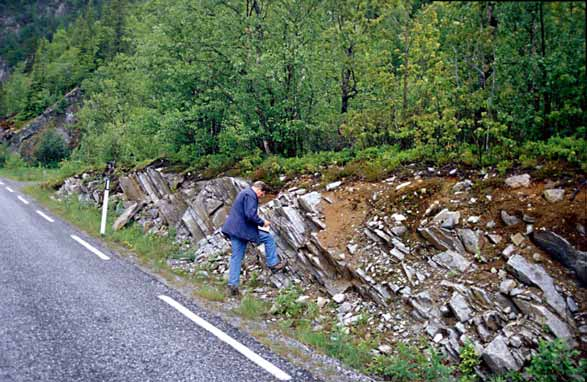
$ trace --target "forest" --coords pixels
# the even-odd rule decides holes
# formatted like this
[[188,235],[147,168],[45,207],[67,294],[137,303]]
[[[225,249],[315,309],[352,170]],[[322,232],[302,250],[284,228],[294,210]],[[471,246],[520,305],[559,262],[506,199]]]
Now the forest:
[[111,160],[130,165],[161,157],[193,167],[249,170],[264,166],[284,170],[284,162],[310,169],[299,157],[318,164],[343,163],[363,156],[375,170],[375,178],[396,164],[398,153],[417,153],[412,158],[434,161],[457,161],[480,166],[535,165],[540,158],[561,159],[576,165],[586,164],[585,2],[435,2],[416,0],[242,0],[142,0],[88,1],[76,19],[36,42],[34,53],[15,65],[10,79],[1,87],[0,114],[22,126],[75,87],[81,85],[85,103],[77,118],[81,141],[68,160],[100,166]]

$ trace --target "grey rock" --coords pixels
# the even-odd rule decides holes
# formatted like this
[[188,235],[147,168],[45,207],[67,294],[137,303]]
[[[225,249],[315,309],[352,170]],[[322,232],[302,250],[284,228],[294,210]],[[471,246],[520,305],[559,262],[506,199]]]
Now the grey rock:
[[171,194],[169,195],[165,195],[155,203],[155,205],[165,222],[169,226],[176,226],[180,221],[187,208],[187,204],[179,194]]
[[499,244],[502,240],[502,236],[497,234],[487,234],[487,236],[491,242],[491,243],[495,244]]
[[544,230],[545,231],[534,231],[530,236],[532,241],[540,248],[546,252],[557,261],[575,272],[579,281],[583,286],[587,286],[587,253],[585,252],[577,251],[567,240],[553,232]]
[[419,228],[418,231],[429,243],[437,249],[443,251],[450,250],[455,251],[460,253],[464,253],[465,251],[464,247],[459,239],[454,237],[450,231],[437,227],[430,227],[426,228]]
[[455,192],[459,192],[464,191],[469,189],[473,186],[473,182],[471,180],[467,179],[466,180],[458,182],[452,187],[452,191]]
[[339,304],[343,303],[346,299],[346,295],[344,293],[340,293],[333,296],[333,300],[338,304]]
[[543,194],[546,200],[551,203],[555,203],[563,200],[565,192],[565,190],[563,189],[547,189],[549,190],[545,190]]
[[498,313],[497,312],[492,310],[493,311],[487,311],[483,313],[482,317],[486,327],[492,331],[496,331],[501,328],[502,324],[501,320]]
[[508,226],[512,226],[521,223],[520,219],[513,215],[508,214],[508,212],[504,210],[501,210],[501,217],[503,222]]
[[464,272],[468,269],[471,264],[468,260],[458,253],[454,251],[449,250],[438,254],[432,257],[432,260],[439,265],[448,269],[457,271]]
[[500,283],[500,287],[499,288],[500,292],[504,294],[505,295],[509,295],[511,291],[515,288],[516,284],[516,282],[514,280],[510,279],[505,279]]
[[391,232],[395,235],[399,237],[403,236],[407,231],[407,229],[404,225],[400,224],[397,225],[391,228]]
[[309,193],[297,198],[301,208],[308,212],[313,213],[320,213],[320,203],[322,199],[320,192],[311,192]]
[[119,230],[125,226],[140,210],[143,206],[142,203],[133,203],[132,205],[123,212],[123,214],[118,217],[112,226],[115,231]]
[[142,190],[134,175],[130,175],[128,176],[124,176],[119,178],[119,184],[122,189],[125,196],[127,200],[132,201],[143,201],[147,199],[147,195]]
[[513,235],[512,234],[510,238],[512,242],[515,245],[519,247],[523,242],[524,242],[525,238],[522,234],[518,233],[517,233]]
[[522,219],[523,221],[527,223],[532,224],[536,223],[536,218],[533,217],[524,213]]
[[509,244],[502,252],[502,255],[507,259],[509,259],[516,250],[516,248],[513,244]]
[[493,372],[501,374],[510,371],[517,371],[523,366],[517,363],[511,353],[507,345],[506,340],[503,336],[498,335],[491,343],[485,347],[481,356],[487,365]]
[[338,311],[343,314],[345,314],[353,310],[353,305],[349,302],[344,302],[339,306]]
[[332,191],[339,187],[342,183],[342,181],[335,181],[337,182],[333,182],[326,185],[326,191]]
[[449,211],[448,209],[444,209],[437,214],[433,219],[433,223],[441,226],[442,228],[451,229],[456,225],[459,224],[460,216],[460,212]]
[[449,305],[455,316],[460,322],[466,322],[470,319],[473,312],[469,306],[465,297],[459,293],[455,291],[452,296],[449,302]]
[[525,314],[529,316],[540,325],[546,325],[553,334],[558,338],[563,339],[572,347],[576,346],[576,342],[569,326],[562,320],[552,313],[545,307],[525,300],[518,297],[514,297],[513,300],[516,306]]
[[489,342],[491,340],[492,334],[484,324],[480,322],[475,325],[476,330],[482,342],[485,343]]
[[523,187],[528,187],[530,184],[530,175],[528,174],[523,174],[521,175],[514,176],[508,177],[505,181],[506,185],[513,189]]
[[467,251],[472,254],[476,254],[480,253],[480,241],[479,234],[470,229],[457,229],[458,235]]
[[506,267],[512,273],[522,282],[531,286],[536,286],[541,289],[547,302],[561,317],[566,318],[568,316],[566,307],[566,303],[564,299],[558,292],[555,287],[553,279],[548,274],[543,267],[537,264],[530,264],[525,258],[520,255],[513,255],[508,261]]
[[567,306],[570,312],[573,314],[577,313],[579,310],[579,308],[577,304],[574,299],[570,296],[569,295],[566,299]]

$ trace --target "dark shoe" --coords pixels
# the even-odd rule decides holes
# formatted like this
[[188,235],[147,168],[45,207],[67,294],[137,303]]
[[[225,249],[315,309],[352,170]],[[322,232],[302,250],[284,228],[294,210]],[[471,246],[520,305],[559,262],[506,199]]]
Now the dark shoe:
[[230,285],[228,285],[228,290],[229,296],[237,297],[241,295],[240,294],[238,287]]
[[283,259],[279,261],[280,262],[273,266],[269,268],[273,274],[283,270],[287,264],[287,260]]

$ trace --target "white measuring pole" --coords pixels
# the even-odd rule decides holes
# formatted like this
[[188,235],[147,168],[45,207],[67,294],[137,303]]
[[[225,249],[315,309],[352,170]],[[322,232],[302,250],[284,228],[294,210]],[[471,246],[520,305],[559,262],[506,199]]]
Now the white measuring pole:
[[106,187],[104,193],[101,224],[100,233],[102,236],[105,235],[108,206],[109,190],[110,184],[110,180],[107,176],[106,181]]

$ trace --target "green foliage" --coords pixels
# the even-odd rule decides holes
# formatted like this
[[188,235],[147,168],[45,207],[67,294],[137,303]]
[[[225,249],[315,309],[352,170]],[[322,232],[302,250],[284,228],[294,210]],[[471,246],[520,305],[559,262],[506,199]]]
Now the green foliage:
[[320,331],[313,331],[309,324],[298,326],[295,333],[298,338],[305,343],[323,352],[332,357],[339,359],[345,364],[359,370],[364,370],[366,365],[368,365],[372,358],[370,351],[373,344],[365,341],[355,341],[339,327],[330,332],[322,330]]
[[388,356],[381,355],[376,357],[369,369],[373,373],[390,378],[395,381],[454,381],[452,374],[453,371],[451,367],[445,365],[445,361],[442,357],[439,352],[431,348],[426,352],[422,352],[416,348],[407,346],[400,343],[397,347],[397,354]]
[[302,290],[294,286],[289,288],[281,289],[278,295],[275,300],[274,306],[272,308],[272,313],[284,316],[288,318],[299,318],[304,313],[305,309],[305,304],[300,302],[296,301],[301,294]]
[[69,155],[69,149],[63,137],[53,129],[48,129],[40,135],[39,140],[35,146],[33,153],[33,158],[41,165],[49,167],[55,167],[64,159]]
[[[584,96],[586,88],[585,67],[584,2],[460,2],[304,1],[282,0],[277,8],[256,2],[197,0],[151,0],[140,2],[117,0],[86,2],[81,0],[71,3],[75,16],[68,24],[50,23],[31,35],[37,41],[26,49],[35,55],[17,65],[1,90],[0,113],[21,121],[33,118],[75,86],[82,86],[86,99],[78,116],[82,137],[73,159],[98,166],[113,159],[128,166],[161,156],[185,165],[207,177],[236,171],[280,186],[279,177],[327,170],[329,180],[352,176],[378,181],[409,159],[441,165],[457,161],[469,166],[495,166],[502,173],[515,166],[533,167],[545,160],[563,160],[587,171],[585,135],[587,124]],[[25,6],[24,13],[35,15],[33,6]],[[15,11],[18,3],[10,1],[6,8]]]
[[266,314],[269,309],[268,304],[265,302],[248,295],[247,295],[242,298],[239,307],[235,311],[240,315],[248,319],[254,319]]
[[197,288],[194,293],[199,296],[207,300],[212,301],[220,302],[224,301],[225,297],[225,294],[217,288],[212,286],[206,285],[203,286],[198,288]]
[[462,347],[459,355],[460,357],[460,362],[458,368],[461,374],[461,382],[474,382],[478,378],[475,374],[475,369],[480,363],[480,359],[475,350],[474,346],[471,342],[467,342]]
[[545,382],[566,381],[581,382],[586,380],[587,372],[587,361],[584,359],[576,360],[579,354],[578,350],[570,349],[568,345],[562,340],[555,340],[550,342],[542,341],[539,345],[538,354],[532,358],[530,365],[526,370],[527,374],[537,381]]
[[5,165],[7,161],[10,156],[10,153],[8,148],[7,145],[3,144],[0,144],[0,168],[3,168]]

